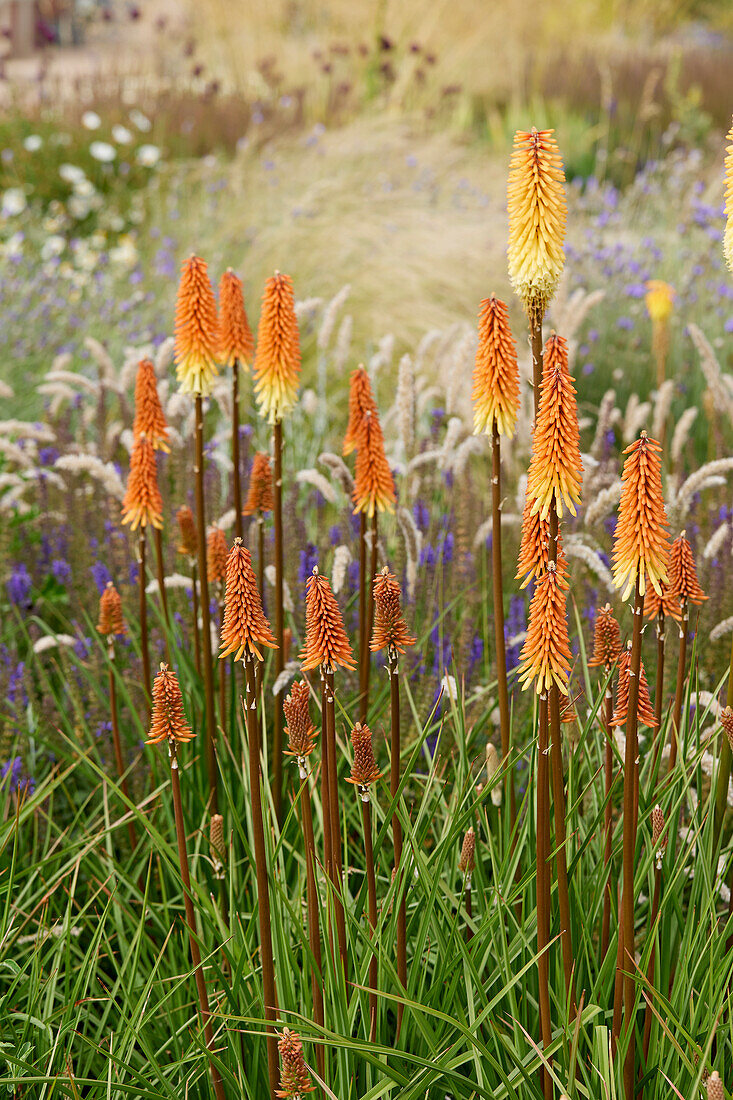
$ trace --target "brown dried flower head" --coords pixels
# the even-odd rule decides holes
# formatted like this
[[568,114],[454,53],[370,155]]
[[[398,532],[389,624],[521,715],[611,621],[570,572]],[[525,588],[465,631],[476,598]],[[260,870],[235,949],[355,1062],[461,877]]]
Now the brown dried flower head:
[[254,365],[255,393],[261,415],[267,418],[271,424],[283,419],[295,404],[301,368],[301,353],[292,282],[288,276],[277,272],[266,281],[258,332],[258,340]]
[[350,381],[348,406],[349,414],[347,429],[343,444],[343,455],[348,456],[358,447],[365,420],[367,416],[377,411],[376,403],[374,399],[369,376],[362,364],[351,373]]
[[466,876],[470,876],[475,867],[476,836],[473,828],[469,827],[463,839],[458,867],[461,872]]
[[303,1094],[314,1090],[304,1058],[301,1039],[297,1033],[285,1028],[278,1044],[282,1065],[280,1083],[280,1089],[275,1091],[275,1095],[282,1100],[297,1100]]
[[661,596],[653,587],[648,587],[644,596],[644,617],[655,620],[661,612],[665,618],[671,618],[677,621],[681,620],[681,608],[678,597],[670,591],[670,587],[666,582],[660,582]]
[[588,667],[596,667],[602,665],[607,669],[620,657],[622,650],[619,625],[615,618],[611,607],[608,603],[603,607],[598,609],[595,622],[594,649],[592,658],[588,663]]
[[222,529],[214,525],[210,529],[207,536],[207,548],[206,552],[207,562],[207,578],[211,584],[221,583],[225,580],[228,555],[228,547],[226,537]]
[[569,587],[562,569],[557,567],[553,561],[549,563],[537,586],[530,605],[528,630],[520,657],[519,680],[525,690],[535,680],[537,694],[544,694],[554,683],[562,694],[567,695],[571,656],[567,625],[566,602],[566,593]]
[[139,363],[136,377],[135,392],[135,413],[133,425],[133,436],[136,440],[144,432],[154,448],[166,452],[170,452],[168,426],[161,406],[153,362],[148,359],[142,359]]
[[178,552],[185,554],[191,558],[195,558],[197,554],[197,537],[193,513],[190,507],[183,506],[176,511],[176,517],[179,527],[180,543],[178,547]]
[[707,1079],[706,1083],[707,1091],[707,1100],[725,1100],[725,1095],[723,1083],[717,1071],[713,1071]]
[[150,736],[145,744],[157,744],[163,741],[171,743],[185,743],[193,739],[194,735],[185,717],[181,692],[176,674],[170,670],[168,665],[163,663],[153,683],[152,696],[152,710]]
[[665,828],[665,821],[663,812],[658,803],[653,807],[652,816],[652,849],[655,851],[659,849],[663,850],[666,848],[667,840],[666,836],[663,841],[662,840]]
[[395,575],[386,566],[375,576],[373,590],[375,607],[373,632],[370,648],[373,653],[385,648],[391,652],[402,653],[406,648],[415,644],[416,638],[410,635],[402,614],[400,585]]
[[380,776],[373,749],[371,729],[366,724],[358,723],[352,728],[351,737],[354,754],[351,775],[346,781],[358,786],[363,799],[368,801],[368,789]]
[[103,636],[110,637],[114,635],[124,635],[126,631],[123,617],[121,597],[113,584],[110,580],[100,597],[99,608],[99,617],[97,629]]
[[146,436],[142,433],[133,444],[126,492],[122,504],[122,525],[130,524],[132,530],[149,525],[161,529],[163,504],[158,482],[155,451]]
[[229,367],[233,367],[236,360],[244,368],[249,370],[254,350],[254,339],[248,323],[241,281],[230,267],[221,277],[219,291],[219,356],[222,363]]
[[223,879],[227,855],[224,831],[224,820],[221,814],[213,814],[210,820],[209,837],[210,855],[213,866],[215,878]]
[[519,405],[519,373],[515,342],[511,332],[507,307],[503,301],[492,295],[482,301],[479,316],[479,338],[473,375],[474,434],[492,434],[494,421],[499,435],[513,436]]
[[[546,570],[550,557],[550,522],[549,517],[543,520],[538,512],[532,513],[533,500],[526,494],[522,519],[521,538],[516,579],[523,581],[519,588],[524,588],[534,579],[539,579]],[[566,560],[562,545],[562,534],[558,530],[557,553],[558,566],[563,572],[566,568]]]
[[283,700],[283,709],[286,725],[285,732],[288,738],[289,749],[285,750],[287,755],[296,757],[300,760],[310,755],[314,747],[317,732],[311,720],[309,708],[310,690],[308,683],[304,680],[292,684],[289,694]]
[[672,544],[670,552],[668,569],[670,593],[677,598],[683,606],[690,603],[698,605],[708,599],[699,583],[692,549],[683,530],[680,535]]
[[306,635],[305,644],[300,656],[302,662],[301,669],[306,672],[322,665],[326,670],[332,670],[338,665],[348,668],[354,668],[353,653],[347,636],[340,609],[327,578],[319,573],[318,568],[314,567],[312,575],[308,578],[306,586]]
[[[627,722],[630,684],[630,648],[628,647],[619,660],[616,704],[611,722],[611,726],[623,726]],[[643,663],[641,661],[638,691],[638,722],[652,729],[656,728],[657,724],[649,692],[648,684]]]
[[217,362],[219,347],[219,328],[215,298],[205,261],[195,255],[188,258],[182,265],[176,308],[174,360],[181,393],[205,396],[210,395],[213,379],[218,375]]
[[528,473],[527,496],[532,499],[532,512],[546,520],[552,506],[556,509],[558,516],[562,518],[564,505],[574,516],[579,502],[583,467],[579,446],[579,431],[575,388],[568,369],[567,341],[553,333],[548,339],[544,347],[541,398],[532,447],[532,456]]
[[661,482],[660,445],[642,432],[640,438],[623,451],[629,456],[625,461],[622,476],[623,484],[613,547],[613,574],[616,587],[624,589],[622,599],[626,600],[635,589],[638,573],[641,595],[645,594],[648,582],[661,595],[661,585],[668,581],[667,568],[669,549],[668,527]]
[[724,731],[725,731],[731,750],[733,750],[733,708],[727,706],[720,711],[720,721]]
[[358,440],[353,495],[354,513],[365,512],[369,518],[376,512],[386,511],[393,512],[396,501],[395,485],[391,470],[385,454],[384,439],[376,408],[366,415]]
[[259,646],[277,649],[277,644],[268,621],[263,612],[256,576],[252,567],[249,550],[245,547],[241,538],[235,538],[226,563],[225,610],[221,631],[221,641],[219,658],[223,659],[233,654],[235,660],[243,659],[246,651],[260,660],[264,660]]
[[254,456],[250,476],[248,495],[242,511],[242,515],[250,515],[256,512],[261,515],[274,509],[272,469],[270,463],[269,456],[264,452],[257,452]]

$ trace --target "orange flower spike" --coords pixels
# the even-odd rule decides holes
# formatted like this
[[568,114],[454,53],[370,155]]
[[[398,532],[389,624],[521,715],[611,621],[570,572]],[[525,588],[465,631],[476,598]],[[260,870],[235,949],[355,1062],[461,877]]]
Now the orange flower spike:
[[576,393],[568,368],[567,342],[553,333],[546,342],[543,354],[543,368],[540,406],[533,441],[532,456],[528,475],[527,494],[532,500],[532,513],[539,513],[542,520],[546,519],[554,502],[558,517],[562,517],[564,504],[574,516],[580,499],[583,466],[580,453]]
[[613,548],[613,575],[616,586],[624,589],[622,599],[626,600],[634,590],[638,572],[640,576],[640,591],[643,596],[648,583],[662,596],[662,584],[668,582],[667,571],[669,544],[668,526],[661,483],[660,445],[642,432],[640,438],[623,451],[629,456],[625,461],[622,476],[623,484]]
[[134,443],[131,455],[130,468],[126,491],[122,504],[122,525],[130,524],[132,530],[150,525],[156,528],[162,528],[162,517],[163,503],[158,484],[155,450],[143,433]]
[[221,631],[220,660],[234,654],[234,660],[242,660],[245,649],[262,661],[263,657],[258,646],[264,646],[274,650],[278,648],[269,623],[263,612],[256,576],[252,567],[250,554],[240,538],[236,538],[228,556],[226,568],[225,610]]
[[181,690],[175,673],[170,670],[168,664],[161,664],[159,673],[155,677],[152,692],[152,708],[150,736],[145,744],[157,744],[166,740],[170,743],[185,743],[192,740],[194,735],[185,718]]
[[670,594],[678,599],[681,604],[690,603],[698,605],[708,599],[699,583],[692,549],[683,530],[680,535],[672,544],[669,557],[669,588]]
[[614,616],[611,606],[607,603],[604,607],[598,609],[595,622],[594,641],[594,650],[592,659],[588,661],[588,667],[596,667],[602,665],[607,669],[622,655],[622,649],[619,625]]
[[214,293],[210,282],[206,262],[199,257],[191,256],[182,265],[176,308],[174,358],[181,393],[205,396],[210,394],[213,380],[218,374],[217,361],[219,350],[219,327]]
[[[516,579],[523,581],[519,588],[525,588],[532,580],[541,576],[546,569],[550,556],[549,552],[550,540],[550,519],[541,520],[539,513],[532,513],[532,499],[526,495],[523,511],[520,546]],[[558,531],[558,547],[557,560],[561,571],[565,570],[566,560],[562,546],[562,534]]]
[[227,561],[229,552],[226,537],[223,531],[216,526],[212,526],[208,533],[207,540],[207,576],[210,583],[219,583],[224,581],[226,576]]
[[376,652],[385,648],[402,654],[406,648],[415,645],[416,638],[410,635],[402,614],[400,585],[393,573],[385,566],[374,579],[373,590],[375,606],[374,624],[370,650]]
[[519,373],[515,343],[510,329],[508,311],[504,302],[493,295],[482,301],[479,316],[479,339],[473,375],[474,434],[492,434],[495,418],[499,435],[513,436],[519,405]]
[[310,689],[308,683],[304,680],[292,684],[290,692],[283,701],[283,709],[286,725],[285,732],[288,738],[289,750],[285,750],[286,755],[297,757],[299,762],[311,754],[317,736],[317,732],[311,721],[309,707]]
[[169,436],[167,423],[161,406],[153,363],[148,359],[142,359],[139,363],[136,377],[135,392],[135,413],[133,425],[133,436],[135,440],[144,433],[150,441],[154,449],[169,452]]
[[555,683],[562,694],[567,695],[571,656],[566,613],[566,592],[569,587],[561,569],[557,568],[554,562],[549,562],[546,570],[538,584],[530,605],[528,631],[520,657],[519,680],[525,690],[536,679],[536,694],[544,694]]
[[298,1034],[285,1028],[278,1044],[282,1065],[279,1090],[275,1090],[275,1095],[282,1100],[299,1100],[303,1094],[314,1090],[303,1055],[302,1043]]
[[127,634],[123,618],[121,598],[113,583],[109,581],[100,598],[99,609],[99,617],[97,629],[101,635],[108,637]]
[[[630,648],[626,648],[619,661],[616,705],[611,722],[611,726],[622,726],[626,723],[628,716],[628,709],[630,678]],[[653,707],[651,701],[643,661],[640,665],[640,672],[638,698],[638,721],[648,727],[654,729],[657,725]]]
[[369,801],[369,786],[381,777],[374,754],[371,731],[367,724],[357,723],[352,730],[351,735],[354,757],[350,776],[346,781],[358,786],[363,801]]
[[365,417],[362,433],[358,438],[354,486],[352,497],[355,506],[354,513],[364,512],[371,518],[375,512],[394,511],[396,496],[394,481],[384,450],[384,439],[376,408]]
[[369,376],[362,364],[351,373],[350,381],[348,406],[349,416],[346,434],[344,438],[342,453],[345,457],[352,453],[357,447],[364,428],[364,422],[369,415],[377,412],[376,403],[374,399]]
[[184,506],[177,510],[176,517],[179,527],[180,543],[178,547],[178,552],[187,555],[192,558],[197,557],[197,537],[193,513],[190,507]]
[[644,597],[644,617],[651,619],[656,618],[661,610],[665,617],[670,617],[678,621],[681,621],[681,608],[678,598],[672,593],[669,585],[661,582],[661,596],[652,588],[647,588]]
[[243,368],[249,370],[254,352],[254,339],[250,329],[246,312],[241,281],[230,267],[221,277],[219,289],[219,358],[226,367],[233,367],[236,359]]
[[306,635],[305,644],[300,656],[302,662],[301,669],[307,671],[322,666],[327,669],[333,669],[338,665],[349,669],[354,669],[353,653],[349,643],[340,609],[327,578],[318,572],[318,568],[314,567],[312,575],[308,578],[306,586]]
[[266,281],[258,332],[257,349],[254,364],[255,391],[261,415],[272,424],[281,419],[292,409],[296,400],[301,367],[301,353],[292,282],[289,276],[277,273]]
[[273,479],[269,456],[263,452],[258,452],[254,455],[250,477],[248,496],[242,511],[243,515],[247,516],[257,512],[261,514],[273,510],[274,506],[273,491]]

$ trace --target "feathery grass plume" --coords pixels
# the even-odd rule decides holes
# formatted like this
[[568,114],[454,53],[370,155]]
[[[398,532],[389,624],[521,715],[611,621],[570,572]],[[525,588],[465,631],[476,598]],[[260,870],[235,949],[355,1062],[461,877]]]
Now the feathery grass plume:
[[722,727],[726,735],[731,750],[733,750],[733,709],[731,706],[727,706],[721,710],[719,718]]
[[[612,719],[612,726],[623,726],[626,722],[628,717],[629,697],[631,674],[631,651],[629,646],[619,659],[616,704]],[[638,694],[638,720],[644,725],[652,729],[656,728],[656,719],[651,702],[648,685],[643,663],[641,663],[640,668]]]
[[[549,517],[543,520],[538,512],[532,512],[533,500],[526,494],[522,517],[521,536],[516,579],[523,581],[519,588],[525,588],[532,580],[539,579],[546,570],[550,557],[550,524]],[[557,564],[564,572],[566,567],[566,559],[562,546],[562,535],[558,531],[557,556]]]
[[178,509],[176,513],[176,518],[178,523],[180,540],[177,552],[185,554],[195,560],[197,551],[195,523],[193,513],[190,507],[184,506]]
[[669,593],[672,598],[676,598],[683,606],[689,602],[698,605],[708,599],[699,583],[692,549],[684,531],[673,542],[670,550],[668,563]]
[[525,690],[536,679],[536,694],[543,695],[554,683],[563,695],[567,695],[571,655],[568,633],[566,607],[566,593],[569,588],[562,568],[550,561],[537,586],[530,605],[527,635],[520,655],[519,680]]
[[616,586],[623,589],[622,599],[626,601],[636,585],[638,574],[640,595],[644,596],[648,583],[662,596],[662,583],[668,582],[667,571],[669,544],[668,526],[661,482],[660,445],[642,430],[641,437],[624,450],[629,457],[625,461],[622,476],[623,485],[613,547],[613,575]]
[[170,452],[168,426],[162,409],[158,392],[154,365],[149,359],[143,358],[139,363],[136,377],[134,402],[135,412],[133,427],[133,436],[136,440],[141,434],[145,434],[153,448],[166,452]]
[[724,233],[723,246],[724,256],[729,269],[733,272],[733,124],[725,137],[730,144],[727,147],[725,161],[725,178],[726,182],[725,193],[725,205],[726,225]]
[[223,582],[226,577],[228,556],[229,554],[226,537],[223,530],[216,526],[212,526],[209,531],[207,539],[207,578],[210,583],[219,584]]
[[351,737],[354,754],[351,772],[351,776],[347,778],[347,782],[357,785],[362,801],[369,801],[369,788],[381,775],[374,755],[371,730],[366,724],[356,723],[351,732]]
[[308,683],[304,680],[292,684],[290,692],[283,701],[283,708],[286,725],[285,732],[289,745],[286,755],[295,757],[299,766],[301,778],[305,778],[307,774],[305,763],[308,756],[312,753],[317,735],[317,731],[310,718],[309,706],[310,690]]
[[225,867],[227,855],[224,831],[224,820],[222,814],[215,814],[211,816],[209,828],[209,846],[214,875],[218,879],[223,879],[225,875]]
[[256,513],[263,514],[273,509],[274,503],[272,490],[273,486],[272,471],[268,454],[264,452],[257,452],[253,458],[247,499],[243,508],[243,515],[247,516]]
[[604,607],[598,609],[595,620],[594,637],[594,649],[592,657],[588,662],[588,667],[597,667],[603,664],[607,670],[621,656],[622,650],[619,625],[615,618],[611,605],[607,603]]
[[123,616],[121,598],[113,583],[109,581],[101,595],[99,603],[99,615],[96,629],[99,633],[108,638],[112,638],[116,635],[126,635],[126,629]]
[[559,517],[563,515],[563,502],[573,516],[579,503],[583,467],[579,446],[579,431],[575,388],[568,369],[567,341],[553,333],[544,347],[541,401],[533,439],[532,456],[528,473],[527,496],[532,498],[532,512],[540,514],[541,519],[546,519],[553,505]]
[[155,528],[161,528],[163,504],[158,482],[155,452],[152,445],[145,435],[141,434],[133,445],[130,462],[130,468],[126,491],[122,504],[122,525],[130,524],[132,530],[149,525]]
[[296,315],[292,282],[289,276],[277,272],[266,281],[258,332],[257,348],[254,363],[255,392],[261,416],[266,417],[271,425],[282,419],[290,412],[296,401],[301,365],[300,341]]
[[181,393],[208,396],[211,392],[213,380],[218,374],[217,363],[219,352],[219,326],[214,294],[208,274],[207,263],[202,259],[192,254],[182,265],[176,305],[174,359]]
[[471,875],[475,867],[475,860],[476,838],[474,830],[471,826],[465,834],[463,839],[458,866],[459,871],[467,876]]
[[376,407],[365,416],[357,442],[357,454],[353,495],[354,513],[365,512],[368,517],[372,517],[375,512],[394,511],[396,496],[394,481],[384,448],[384,439]]
[[656,617],[661,613],[665,618],[670,617],[677,621],[681,620],[681,609],[679,600],[673,592],[669,583],[660,582],[661,594],[653,588],[647,588],[644,597],[644,617],[651,619]]
[[252,568],[250,554],[241,539],[236,538],[229,553],[226,564],[225,610],[221,631],[220,660],[234,653],[235,661],[243,659],[246,650],[260,661],[264,660],[259,646],[277,649],[277,644],[268,621],[263,612],[255,574]]
[[350,375],[350,381],[348,407],[349,414],[346,434],[344,438],[342,452],[345,457],[351,454],[358,446],[365,419],[371,414],[377,411],[376,403],[374,399],[369,376],[362,364]]
[[301,667],[304,672],[321,666],[332,670],[339,665],[349,669],[354,669],[353,654],[345,629],[340,609],[327,578],[314,567],[312,575],[308,578],[306,586],[306,637],[304,646],[300,655],[302,662]]
[[185,743],[190,741],[195,737],[184,715],[182,695],[177,677],[167,664],[162,663],[153,683],[153,695],[150,735],[145,744],[157,744],[165,740],[170,744]]
[[301,1039],[298,1033],[285,1028],[278,1044],[282,1067],[280,1079],[280,1089],[275,1091],[275,1095],[282,1100],[298,1100],[303,1094],[314,1090],[304,1058]]
[[479,316],[479,339],[473,375],[474,434],[492,434],[494,420],[499,434],[512,438],[517,418],[519,403],[519,373],[515,342],[511,332],[507,305],[493,294],[482,301]]
[[373,588],[375,607],[375,617],[370,648],[374,653],[385,648],[396,653],[404,653],[405,649],[415,644],[416,638],[410,635],[402,613],[400,584],[386,565],[375,578]]
[[516,131],[507,188],[509,222],[508,263],[510,280],[530,319],[541,318],[556,289],[564,264],[563,246],[566,224],[565,176],[559,151],[552,130],[539,131],[533,127],[530,132]]
[[248,370],[251,364],[254,350],[254,339],[248,323],[242,288],[242,282],[232,269],[228,268],[221,277],[219,288],[219,358],[222,364],[232,368],[236,360],[244,368]]

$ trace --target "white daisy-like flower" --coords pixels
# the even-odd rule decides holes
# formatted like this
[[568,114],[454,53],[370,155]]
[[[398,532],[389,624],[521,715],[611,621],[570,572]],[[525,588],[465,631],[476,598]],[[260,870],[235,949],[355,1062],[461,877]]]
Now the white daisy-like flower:
[[143,144],[136,150],[136,159],[139,164],[145,167],[153,167],[159,162],[161,155],[160,149],[156,146],[151,144]]
[[152,122],[141,112],[135,108],[129,112],[129,118],[133,125],[141,132],[148,133],[152,128]]
[[91,110],[87,110],[82,116],[82,125],[89,130],[97,130],[101,125],[101,118],[97,113]]
[[131,131],[118,123],[112,127],[111,135],[114,141],[119,144],[129,144],[133,139],[133,135]]
[[73,185],[77,185],[86,178],[83,169],[75,165],[64,163],[59,168],[59,175],[63,181]]
[[107,142],[100,141],[96,141],[91,143],[89,150],[91,156],[96,160],[102,163],[109,163],[113,161],[117,155],[114,146]]
[[36,152],[43,146],[43,140],[40,135],[34,134],[26,137],[23,142],[23,145],[26,151],[31,152]]
[[24,211],[27,206],[27,202],[25,194],[22,188],[9,188],[3,192],[2,197],[1,212],[4,217],[13,217],[18,215]]

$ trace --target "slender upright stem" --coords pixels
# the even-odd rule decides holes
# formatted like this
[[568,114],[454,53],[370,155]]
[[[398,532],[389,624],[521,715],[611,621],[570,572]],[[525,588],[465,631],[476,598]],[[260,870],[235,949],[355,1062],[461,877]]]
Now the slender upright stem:
[[681,723],[682,708],[684,692],[687,640],[689,621],[689,603],[685,600],[682,604],[682,617],[679,629],[679,647],[677,677],[672,724],[670,734],[669,774],[673,771],[676,762]]
[[[367,877],[369,920],[373,939],[377,923],[377,905],[376,882],[374,867],[372,839],[372,825],[369,799],[368,795],[362,799],[362,812],[364,835],[366,873]],[[376,1036],[378,964],[376,951],[372,949],[369,971],[369,982],[371,991],[369,997],[370,1028],[369,1035],[370,1042],[374,1041]]]
[[536,424],[538,416],[542,378],[542,352],[543,348],[542,325],[542,312],[534,312],[530,317],[530,339],[533,368],[534,410],[534,423]]
[[201,677],[202,673],[199,625],[198,576],[197,564],[194,558],[192,562],[192,600],[193,630],[196,668],[198,676]]
[[334,886],[334,900],[335,918],[341,959],[345,977],[347,974],[347,952],[345,920],[342,895],[343,891],[343,879],[340,819],[338,795],[338,759],[336,754],[334,669],[324,666],[325,698],[324,736],[328,738],[329,776],[329,808],[331,843],[331,879]]
[[[601,942],[601,962],[605,957],[608,950],[610,934],[610,918],[612,893],[611,866],[613,824],[613,815],[611,797],[613,782],[613,756],[612,745],[613,731],[611,725],[613,710],[613,697],[610,680],[605,690],[604,705],[605,759],[605,796],[604,825],[604,862],[606,878],[602,923]],[[605,668],[608,677],[609,668]]]
[[255,660],[251,652],[247,650],[244,657],[246,699],[243,704],[249,745],[249,777],[256,873],[258,910],[265,1018],[268,1023],[267,1032],[267,1053],[270,1093],[273,1098],[279,1079],[279,1068],[277,1040],[273,1024],[277,1015],[273,951],[272,946],[269,885],[262,800],[260,787],[261,779],[260,757],[261,751],[256,689]]
[[[307,918],[310,950],[314,960],[311,971],[314,1014],[316,1025],[323,1030],[324,1024],[324,1009],[322,983],[322,965],[316,872],[316,854],[312,814],[310,784],[307,772],[303,776],[304,767],[301,771],[301,782],[300,801],[306,862]],[[319,1075],[323,1078],[325,1074],[325,1053],[323,1045],[319,1043],[316,1049]]]
[[[404,877],[401,866],[403,842],[401,826],[396,809],[392,817],[392,824],[396,889],[400,899],[397,918],[396,957],[398,978],[404,995],[407,987],[406,932],[406,899],[404,887]],[[391,646],[388,653],[388,667],[390,683],[391,739],[390,783],[391,798],[395,800],[400,783],[401,738],[400,715],[400,690],[398,652]],[[400,1032],[404,1008],[400,1002],[397,1006],[397,1037]]]
[[[540,695],[539,700],[539,728],[536,800],[536,881],[537,903],[537,938],[540,1017],[543,1048],[547,1051],[552,1042],[552,1033],[549,986],[549,960],[548,947],[550,936],[550,885],[548,861],[550,850],[548,708],[546,695]],[[543,1069],[543,1087],[546,1100],[552,1100],[552,1080],[549,1073]]]
[[[661,724],[663,704],[664,674],[665,640],[665,616],[660,604],[656,625],[657,649],[657,661],[655,695],[655,744],[658,745],[659,732],[661,728]],[[656,766],[656,750],[655,748],[654,765]]]
[[240,414],[239,403],[239,361],[235,357],[232,372],[232,454],[233,476],[233,501],[235,513],[235,537],[243,538],[243,527],[239,436]]
[[[720,750],[715,795],[713,843],[712,847],[713,859],[717,861],[717,847],[724,814],[726,809],[731,769],[732,752],[726,736],[722,735],[720,741],[721,745]],[[733,638],[731,644],[727,690],[727,706],[733,707]],[[733,903],[733,893],[731,899]]]
[[621,890],[619,889],[617,896],[618,913],[619,917],[618,924],[617,952],[613,1008],[611,1041],[613,1058],[615,1057],[618,1041],[621,1031],[623,1004],[623,986],[624,936],[623,921],[621,917]]
[[327,874],[331,877],[333,844],[331,832],[330,801],[331,780],[330,775],[331,766],[330,751],[330,742],[327,729],[328,693],[328,688],[324,672],[321,669],[322,701],[321,711],[322,721],[322,751],[321,774],[321,800],[323,820],[324,865]]
[[[109,667],[109,689],[110,709],[114,751],[117,769],[120,782],[120,787],[125,797],[129,799],[129,789],[122,752],[117,709],[116,684],[113,664],[114,660],[114,644],[111,638],[108,645]],[[131,849],[134,850],[137,843],[133,821],[129,820],[127,824],[127,828]]]
[[258,535],[258,576],[260,599],[264,607],[265,581],[265,550],[264,527],[264,516],[260,512],[257,519]]
[[368,650],[369,638],[367,630],[367,518],[365,511],[360,512],[359,554],[359,680],[360,694],[359,701],[361,722],[366,722],[366,710],[364,704],[366,694],[365,689],[365,670],[369,660],[369,654]]
[[373,582],[377,569],[378,531],[378,514],[375,509],[371,519],[369,577],[365,583],[365,597],[366,601],[365,618],[365,633],[363,641],[362,660],[362,685],[360,709],[362,722],[366,723],[369,703],[369,689],[371,662],[370,641],[372,634],[375,607],[373,593]]
[[516,817],[515,793],[512,773],[508,767],[508,760],[510,753],[510,721],[504,626],[501,530],[501,473],[500,440],[496,419],[494,417],[492,435],[492,564],[495,643],[502,754],[502,762],[505,769],[505,793],[504,804],[510,807],[510,824],[513,831]]
[[[186,920],[189,932],[190,948],[206,1045],[211,1053],[214,1048],[214,1041],[208,997],[197,937],[196,921],[192,896],[180,786],[179,772],[175,741],[169,741],[171,781],[179,858],[182,879]],[[213,1061],[210,1061],[210,1071],[215,1094],[218,1100],[224,1100],[225,1095],[224,1085],[218,1070]]]
[[466,925],[466,942],[468,943],[473,937],[473,931],[471,927],[472,917],[472,896],[471,875],[468,871],[465,876],[464,891],[465,907],[467,920]]
[[[655,934],[655,927],[659,910],[661,885],[661,869],[658,865],[655,869],[655,882],[653,899],[650,917],[649,934],[650,941]],[[645,1011],[645,1019],[643,1039],[643,1054],[644,1064],[647,1063],[651,1030],[652,1016],[651,1005],[647,1003]],[[651,987],[653,986],[655,970],[655,949],[653,944],[649,957],[646,976],[649,989],[647,996],[651,997]]]
[[[278,647],[275,651],[275,677],[279,677],[284,667],[284,600],[283,596],[284,574],[283,527],[282,508],[282,487],[283,483],[282,464],[283,441],[282,432],[282,420],[277,420],[273,427],[273,454],[274,476],[273,495],[275,577],[275,634]],[[272,794],[276,817],[280,822],[282,810],[282,692],[275,699],[272,752]]]
[[195,479],[198,563],[201,601],[201,652],[205,693],[206,735],[205,751],[209,784],[209,809],[212,814],[218,812],[218,777],[215,751],[216,735],[215,695],[212,656],[210,610],[206,549],[205,499],[204,490],[204,450],[203,401],[200,395],[195,396],[195,448],[194,469]]
[[165,584],[165,574],[161,528],[153,528],[154,534],[158,586],[166,629],[164,641],[167,661],[171,664],[170,642],[169,635],[171,623]]
[[138,543],[139,551],[138,559],[139,573],[139,612],[143,682],[144,688],[148,703],[150,703],[152,696],[150,663],[148,637],[146,585],[146,541],[145,528],[140,526]]
[[[218,661],[219,679],[219,706],[220,728],[226,736],[227,728],[227,659]],[[221,626],[223,619],[223,594],[220,587],[220,593],[218,601],[219,611],[219,622]]]

